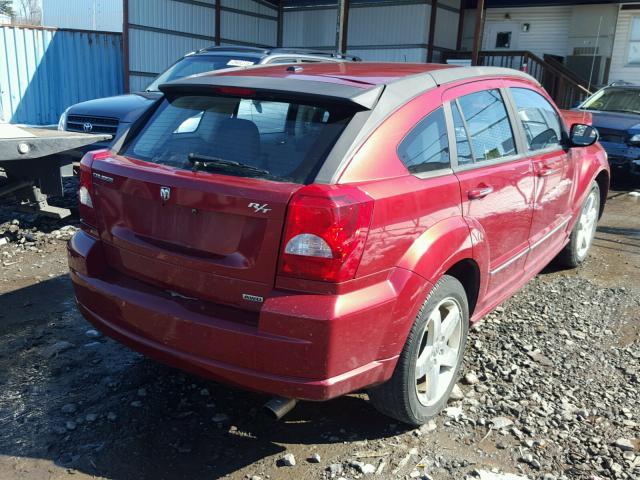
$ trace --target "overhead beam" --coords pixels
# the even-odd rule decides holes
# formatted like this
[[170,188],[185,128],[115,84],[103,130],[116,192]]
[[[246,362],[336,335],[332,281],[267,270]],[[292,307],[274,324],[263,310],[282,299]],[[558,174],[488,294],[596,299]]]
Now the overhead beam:
[[477,0],[476,16],[475,23],[474,35],[472,53],[472,65],[477,66],[479,63],[479,56],[482,40],[482,33],[484,21],[485,9],[485,0]]
[[428,45],[427,54],[427,63],[433,63],[433,56],[435,36],[435,30],[437,14],[438,6],[438,0],[431,0],[431,7],[429,27]]

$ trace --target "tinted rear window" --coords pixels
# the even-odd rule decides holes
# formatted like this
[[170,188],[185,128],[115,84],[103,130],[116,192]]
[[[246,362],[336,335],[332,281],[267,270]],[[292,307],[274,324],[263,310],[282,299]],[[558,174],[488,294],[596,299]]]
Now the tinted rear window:
[[180,96],[165,100],[132,142],[125,147],[124,154],[138,159],[185,169],[193,169],[195,164],[200,170],[240,176],[248,176],[300,183],[309,183],[355,112],[348,107],[339,105],[307,104],[246,98],[218,96]]

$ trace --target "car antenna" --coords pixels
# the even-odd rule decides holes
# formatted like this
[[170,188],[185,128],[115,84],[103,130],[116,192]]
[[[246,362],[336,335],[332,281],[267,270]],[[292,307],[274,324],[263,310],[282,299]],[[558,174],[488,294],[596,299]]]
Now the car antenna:
[[[595,45],[592,54],[592,62],[587,89],[590,93],[592,83],[595,65],[596,53],[598,50],[599,39],[600,35],[602,22],[604,17],[601,14],[599,21]],[[586,112],[583,111],[583,117],[582,122],[585,123]]]

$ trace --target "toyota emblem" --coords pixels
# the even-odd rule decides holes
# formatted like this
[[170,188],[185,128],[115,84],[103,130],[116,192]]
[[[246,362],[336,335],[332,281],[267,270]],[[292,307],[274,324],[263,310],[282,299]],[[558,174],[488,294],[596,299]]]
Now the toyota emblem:
[[93,126],[91,123],[87,122],[83,124],[83,130],[85,133],[89,133],[92,132],[93,128]]

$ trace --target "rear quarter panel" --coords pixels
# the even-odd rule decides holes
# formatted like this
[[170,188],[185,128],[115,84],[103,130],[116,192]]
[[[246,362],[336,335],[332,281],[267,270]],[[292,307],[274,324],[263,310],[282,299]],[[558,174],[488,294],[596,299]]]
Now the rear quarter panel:
[[[458,247],[463,249],[469,246],[463,238],[469,238],[469,230],[462,217],[459,183],[452,171],[442,171],[436,176],[421,178],[410,174],[398,157],[397,148],[409,131],[422,119],[441,106],[441,89],[434,89],[419,96],[397,110],[367,139],[348,164],[338,183],[355,183],[375,200],[372,221],[364,252],[357,276],[365,276],[380,271],[398,267],[414,271],[428,280],[432,280],[435,272],[440,269],[435,264],[443,264]],[[439,238],[449,237],[456,238],[446,249],[440,245]],[[442,224],[445,220],[456,223],[456,228],[446,227]]]
[[392,272],[400,270],[411,271],[424,280],[424,288],[416,288],[410,293],[411,299],[403,299],[404,305],[412,307],[397,312],[387,328],[380,354],[384,357],[399,354],[420,307],[433,284],[452,266],[460,260],[473,258],[474,247],[469,226],[462,216],[459,182],[451,170],[426,178],[420,178],[409,173],[397,155],[397,147],[408,132],[422,119],[441,105],[441,89],[434,89],[416,98],[393,113],[367,140],[354,156],[343,172],[339,183],[354,183],[375,200],[372,220],[362,260],[356,277],[366,277],[385,270]]

